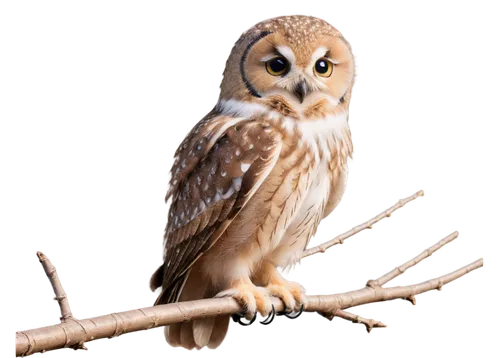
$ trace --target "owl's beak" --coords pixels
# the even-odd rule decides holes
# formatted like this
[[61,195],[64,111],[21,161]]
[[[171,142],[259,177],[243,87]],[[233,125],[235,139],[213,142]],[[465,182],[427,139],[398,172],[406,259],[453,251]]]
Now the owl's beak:
[[297,84],[295,88],[294,93],[296,95],[300,102],[301,103],[303,102],[304,98],[310,91],[309,87],[304,79]]

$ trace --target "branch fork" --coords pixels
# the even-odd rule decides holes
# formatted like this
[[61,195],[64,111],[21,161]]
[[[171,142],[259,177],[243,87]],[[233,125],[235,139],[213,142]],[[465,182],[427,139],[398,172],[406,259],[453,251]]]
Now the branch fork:
[[[72,348],[76,350],[81,349],[88,350],[85,346],[83,341],[70,345],[69,343],[69,339],[64,326],[63,325],[69,321],[73,321],[79,323],[77,319],[73,317],[69,304],[69,301],[57,274],[57,271],[55,267],[51,262],[46,255],[39,251],[38,250],[37,256],[51,284],[55,294],[54,300],[57,301],[60,308],[61,314],[60,320],[62,324],[61,326],[67,338],[67,343],[66,347]],[[43,353],[45,350],[40,351]]]

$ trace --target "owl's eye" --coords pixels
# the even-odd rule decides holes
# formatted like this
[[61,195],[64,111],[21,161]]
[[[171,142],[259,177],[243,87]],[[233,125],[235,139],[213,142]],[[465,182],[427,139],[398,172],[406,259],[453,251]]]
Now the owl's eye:
[[276,57],[269,60],[265,63],[267,72],[272,75],[274,76],[278,76],[283,75],[288,71],[289,67],[289,63],[284,57],[278,56],[280,57]]
[[316,63],[314,67],[314,70],[316,74],[322,77],[328,77],[332,74],[333,68],[333,64],[328,60],[324,58],[320,58]]

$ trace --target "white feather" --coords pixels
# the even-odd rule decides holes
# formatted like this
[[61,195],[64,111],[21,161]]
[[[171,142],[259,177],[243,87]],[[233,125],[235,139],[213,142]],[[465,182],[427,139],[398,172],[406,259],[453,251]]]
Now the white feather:
[[293,51],[290,47],[282,45],[276,48],[280,54],[281,54],[289,61],[292,66],[295,64],[295,56]]
[[217,103],[216,109],[222,113],[220,114],[226,115],[242,117],[248,118],[268,112],[267,108],[261,104],[249,102],[245,102],[234,99],[222,99]]
[[325,56],[328,50],[325,47],[321,46],[316,49],[311,56],[311,60],[310,65],[309,67],[313,67],[317,60]]
[[336,115],[330,115],[321,119],[301,121],[296,121],[297,128],[302,137],[302,141],[310,146],[310,147],[314,152],[316,157],[319,157],[320,150],[321,151],[326,154],[328,161],[330,159],[331,149],[329,142],[336,143],[344,141],[344,135],[348,132],[347,114],[346,112],[342,112]]

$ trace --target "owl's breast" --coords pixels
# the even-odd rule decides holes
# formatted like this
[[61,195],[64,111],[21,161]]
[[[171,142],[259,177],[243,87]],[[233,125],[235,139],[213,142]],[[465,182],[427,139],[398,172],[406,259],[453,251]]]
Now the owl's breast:
[[295,131],[298,147],[305,151],[302,167],[303,172],[300,179],[303,190],[296,209],[283,234],[273,254],[273,261],[278,265],[284,267],[290,266],[300,260],[301,254],[316,231],[320,221],[325,215],[325,210],[331,211],[332,199],[338,204],[339,190],[344,188],[347,170],[347,159],[352,151],[349,128],[347,124],[346,114],[315,121],[297,122]]
[[309,241],[316,231],[318,225],[321,220],[330,195],[330,189],[332,185],[332,176],[326,161],[311,165],[308,174],[304,175],[302,184],[304,188],[303,194],[299,204],[293,216],[289,222],[273,254],[273,261],[278,265],[282,267],[287,267],[295,263],[300,260],[301,254]]
[[332,178],[332,174],[330,171],[326,161],[323,161],[311,167],[309,175],[307,177],[307,183],[305,183],[306,190],[298,211],[290,225],[287,229],[287,233],[296,237],[300,234],[296,231],[314,231],[321,218],[323,211],[329,196]]

